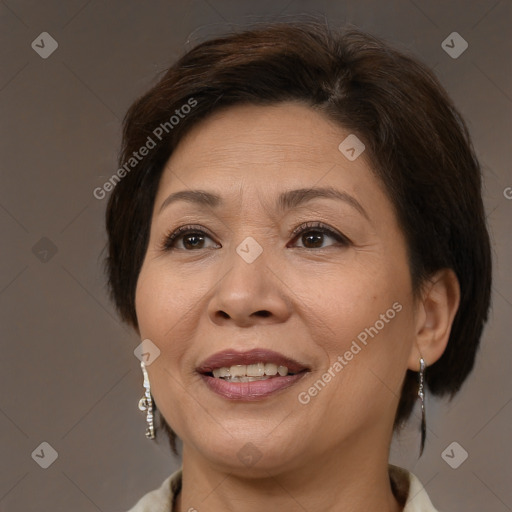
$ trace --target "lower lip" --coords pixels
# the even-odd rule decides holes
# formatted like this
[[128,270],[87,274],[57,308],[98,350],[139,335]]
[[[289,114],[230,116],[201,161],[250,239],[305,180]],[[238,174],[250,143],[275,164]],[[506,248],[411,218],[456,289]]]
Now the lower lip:
[[216,378],[206,375],[201,375],[208,388],[222,397],[230,400],[253,401],[260,400],[272,395],[293,385],[305,376],[307,372],[306,371],[293,375],[273,377],[269,379],[249,382],[229,382],[220,378]]

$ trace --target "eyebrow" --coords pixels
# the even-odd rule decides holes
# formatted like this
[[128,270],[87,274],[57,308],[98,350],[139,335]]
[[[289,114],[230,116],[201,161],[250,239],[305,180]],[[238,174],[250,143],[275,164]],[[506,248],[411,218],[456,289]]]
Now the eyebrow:
[[[354,208],[368,220],[370,220],[368,214],[359,202],[354,197],[347,193],[336,189],[332,187],[316,187],[314,188],[305,188],[290,190],[281,193],[278,197],[277,202],[277,206],[279,210],[284,211],[295,208],[313,199],[320,198],[336,199],[345,202]],[[224,201],[218,194],[202,190],[183,190],[171,194],[166,198],[159,209],[159,213],[171,204],[180,201],[184,201],[202,206],[206,205],[212,208],[217,208],[223,205]]]

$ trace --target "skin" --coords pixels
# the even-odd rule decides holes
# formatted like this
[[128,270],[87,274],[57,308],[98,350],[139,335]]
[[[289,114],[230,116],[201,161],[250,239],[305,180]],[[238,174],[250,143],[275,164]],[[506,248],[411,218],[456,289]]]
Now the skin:
[[[156,196],[147,253],[138,279],[136,305],[140,338],[153,340],[162,353],[148,368],[153,398],[168,423],[183,441],[183,487],[178,500],[178,510],[240,511],[283,510],[336,511],[403,510],[393,496],[387,473],[393,421],[407,367],[418,372],[420,352],[429,367],[443,354],[459,300],[458,282],[451,270],[440,271],[424,286],[420,298],[413,297],[405,240],[386,191],[370,169],[365,153],[351,162],[337,148],[350,133],[306,105],[290,102],[272,106],[236,106],[214,113],[185,136],[167,164]],[[295,385],[261,401],[229,401],[209,390],[194,369],[210,355],[229,348],[243,351],[258,347],[274,350],[307,365],[311,370]],[[397,302],[403,307],[308,404],[299,403],[298,394],[307,390],[344,354],[363,330],[373,325]],[[367,218],[347,202],[319,197],[288,211],[277,211],[276,196],[287,189],[331,186],[354,197],[365,210]],[[220,194],[226,203],[216,208],[179,201],[159,209],[170,193],[198,188]],[[168,232],[187,224],[199,225],[206,233],[199,245],[186,236],[177,240],[173,251],[160,248]],[[297,236],[289,236],[294,227],[317,220],[351,240],[346,245],[311,228]],[[254,262],[248,264],[235,250],[250,235],[264,250]],[[248,443],[260,459],[248,466],[236,455]]]

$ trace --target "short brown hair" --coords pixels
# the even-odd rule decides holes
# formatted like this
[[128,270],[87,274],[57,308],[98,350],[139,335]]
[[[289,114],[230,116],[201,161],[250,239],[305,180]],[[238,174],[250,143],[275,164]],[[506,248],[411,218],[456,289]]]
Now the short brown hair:
[[[481,172],[465,122],[433,73],[414,56],[354,27],[331,31],[323,22],[291,22],[277,22],[203,42],[182,56],[147,93],[132,104],[124,120],[123,143],[118,164],[123,165],[154,133],[156,127],[165,125],[168,129],[158,145],[117,184],[109,199],[106,215],[108,250],[106,265],[111,296],[123,320],[138,328],[135,306],[136,284],[147,247],[153,203],[164,166],[185,133],[215,110],[237,104],[269,105],[291,100],[299,101],[322,113],[357,135],[364,143],[374,173],[384,184],[406,238],[414,293],[418,293],[423,282],[438,269],[453,268],[460,283],[461,298],[446,349],[440,359],[427,369],[425,376],[426,385],[432,394],[454,396],[472,369],[490,304],[491,276],[491,251],[481,193]],[[417,373],[407,370],[395,419],[395,429],[403,424],[410,415],[417,396]],[[197,103],[172,129],[168,121],[173,113],[192,99]],[[167,428],[174,447],[174,434]]]

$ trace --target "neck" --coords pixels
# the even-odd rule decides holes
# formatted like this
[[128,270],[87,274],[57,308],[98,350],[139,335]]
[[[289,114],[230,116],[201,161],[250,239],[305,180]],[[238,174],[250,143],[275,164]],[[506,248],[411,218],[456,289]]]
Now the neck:
[[219,469],[184,448],[182,489],[176,504],[176,512],[200,511],[206,509],[211,512],[229,511],[246,512],[260,512],[264,510],[321,510],[327,512],[366,512],[370,510],[379,510],[379,512],[401,512],[403,508],[393,494],[389,479],[387,452],[379,453],[374,450],[360,450],[357,442],[338,450],[315,457],[307,457],[308,463],[301,467],[290,468],[274,473],[264,470],[257,476],[240,476],[243,472],[238,469]]

